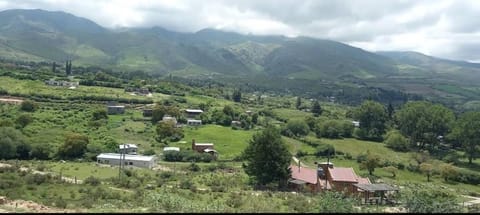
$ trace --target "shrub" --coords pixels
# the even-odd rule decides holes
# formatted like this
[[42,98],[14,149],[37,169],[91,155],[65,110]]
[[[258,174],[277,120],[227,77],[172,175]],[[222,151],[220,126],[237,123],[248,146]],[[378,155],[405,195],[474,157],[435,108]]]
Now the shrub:
[[59,197],[55,200],[55,206],[61,208],[65,208],[67,207],[67,203],[61,196]]
[[148,156],[153,155],[155,155],[156,154],[154,150],[152,149],[147,149],[149,150],[145,150],[143,154]]
[[93,176],[90,176],[88,177],[84,180],[85,185],[86,184],[88,184],[94,186],[100,185],[101,183],[100,179],[97,178]]
[[300,150],[298,150],[296,154],[296,156],[300,158],[305,156],[309,154],[308,153]]
[[180,184],[180,188],[183,189],[191,189],[193,185],[194,184],[190,181],[191,180],[185,179],[181,181]]
[[38,110],[38,106],[35,102],[28,100],[24,101],[23,101],[20,106],[20,109],[23,111],[30,112],[34,112],[37,108]]
[[333,145],[327,144],[319,144],[319,146],[317,146],[317,150],[315,154],[317,156],[329,156],[327,155],[334,156],[335,154],[335,149]]
[[195,163],[191,163],[189,167],[188,168],[190,171],[197,172],[201,170],[201,168]]
[[409,144],[407,138],[406,138],[399,132],[394,130],[387,133],[384,143],[386,144],[386,146],[396,151],[400,151],[405,152],[409,150]]
[[448,163],[452,163],[456,165],[457,164],[460,162],[460,156],[454,151],[452,151],[448,153],[441,159],[444,161]]

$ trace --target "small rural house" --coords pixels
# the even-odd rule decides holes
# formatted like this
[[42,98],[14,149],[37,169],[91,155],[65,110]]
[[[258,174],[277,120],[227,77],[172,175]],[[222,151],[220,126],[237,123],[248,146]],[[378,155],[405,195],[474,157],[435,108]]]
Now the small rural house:
[[231,121],[231,125],[234,127],[241,127],[241,125],[242,125],[240,121]]
[[[321,185],[323,188],[327,187],[327,189],[332,189],[338,191],[345,191],[351,194],[361,192],[358,188],[353,185],[357,184],[372,184],[368,178],[364,178],[356,175],[355,171],[350,167],[347,168],[343,167],[334,167],[332,163],[326,164],[327,163],[322,163],[318,165],[322,168],[318,170],[320,178]],[[325,185],[325,183],[325,176],[327,181]]]
[[193,119],[200,115],[202,112],[203,114],[203,111],[199,109],[187,109],[185,110],[186,116],[186,118],[189,119]]
[[149,156],[135,155],[125,154],[123,160],[123,156],[122,154],[114,153],[102,153],[97,156],[97,163],[100,164],[115,165],[119,165],[122,158],[123,163],[124,162],[125,167],[132,166],[130,167],[150,168],[154,167],[156,164],[156,156]]
[[125,110],[125,106],[121,105],[109,105],[108,104],[107,109],[108,114],[124,114]]
[[180,150],[180,148],[178,147],[164,147],[163,150],[163,152],[171,151],[175,151],[179,152]]
[[208,153],[216,157],[217,156],[217,152],[214,148],[214,144],[212,143],[196,143],[194,139],[192,141],[192,150],[201,153]]
[[47,80],[44,82],[48,85],[55,86],[74,87],[78,87],[79,86],[79,82],[60,81],[52,80],[52,79],[51,80]]
[[317,192],[321,190],[321,188],[317,172],[317,171],[318,170],[305,167],[303,167],[296,165],[290,165],[291,177],[289,181],[288,180],[289,184],[290,187],[296,189],[294,190],[300,191],[306,188],[308,191],[313,192]]
[[119,145],[119,153],[123,153],[127,154],[136,155],[138,150],[138,149],[137,145],[133,144],[123,144]]
[[174,117],[168,116],[170,115],[166,115],[162,117],[162,121],[166,122],[169,121],[173,122],[176,126],[177,123],[177,119]]
[[195,126],[202,125],[202,120],[200,120],[188,119],[187,121],[187,125]]
[[153,116],[153,109],[143,109],[143,116],[145,117],[149,117]]
[[358,121],[352,121],[352,123],[354,126],[355,127],[359,127],[360,126],[360,122]]

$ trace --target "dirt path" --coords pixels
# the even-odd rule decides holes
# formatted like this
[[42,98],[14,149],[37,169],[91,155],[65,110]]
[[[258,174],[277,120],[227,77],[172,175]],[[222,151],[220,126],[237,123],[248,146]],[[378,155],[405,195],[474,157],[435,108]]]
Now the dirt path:
[[0,208],[0,212],[4,213],[15,212],[24,212],[45,213],[67,213],[82,212],[78,210],[65,209],[50,207],[31,201],[19,200],[10,200],[3,196],[0,196],[0,199],[4,199],[3,204],[0,204],[1,210]]

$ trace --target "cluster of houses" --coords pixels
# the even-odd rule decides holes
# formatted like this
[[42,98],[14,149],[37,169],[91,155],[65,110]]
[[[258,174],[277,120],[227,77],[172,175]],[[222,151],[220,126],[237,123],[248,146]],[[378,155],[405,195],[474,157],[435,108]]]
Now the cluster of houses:
[[381,203],[391,201],[391,199],[387,198],[385,194],[389,192],[398,192],[398,189],[386,184],[374,184],[367,178],[358,176],[351,167],[334,167],[333,163],[329,162],[322,163],[318,163],[317,169],[310,168],[299,165],[290,165],[291,175],[289,182],[290,188],[300,191],[305,190],[315,193],[321,191],[325,191],[329,190],[333,191],[344,192],[351,195],[355,195],[360,197],[364,197],[366,203],[374,201],[377,203]]

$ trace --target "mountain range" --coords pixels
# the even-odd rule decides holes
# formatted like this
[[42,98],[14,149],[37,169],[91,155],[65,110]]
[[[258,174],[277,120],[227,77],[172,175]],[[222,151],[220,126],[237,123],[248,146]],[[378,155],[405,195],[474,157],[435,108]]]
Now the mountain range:
[[365,86],[373,86],[408,91],[411,84],[424,85],[435,91],[435,86],[442,84],[476,85],[480,78],[480,64],[442,59],[415,52],[371,52],[335,41],[304,37],[264,36],[246,35],[210,29],[204,29],[194,33],[182,33],[170,31],[160,27],[111,29],[105,28],[87,19],[63,12],[55,11],[14,9],[0,12],[0,57],[8,59],[27,61],[55,61],[61,63],[70,58],[75,66],[85,66],[92,65],[121,70],[142,70],[159,75],[170,74],[185,77],[210,77],[214,76],[237,77],[256,77],[271,78],[294,81],[321,81],[329,83]]

